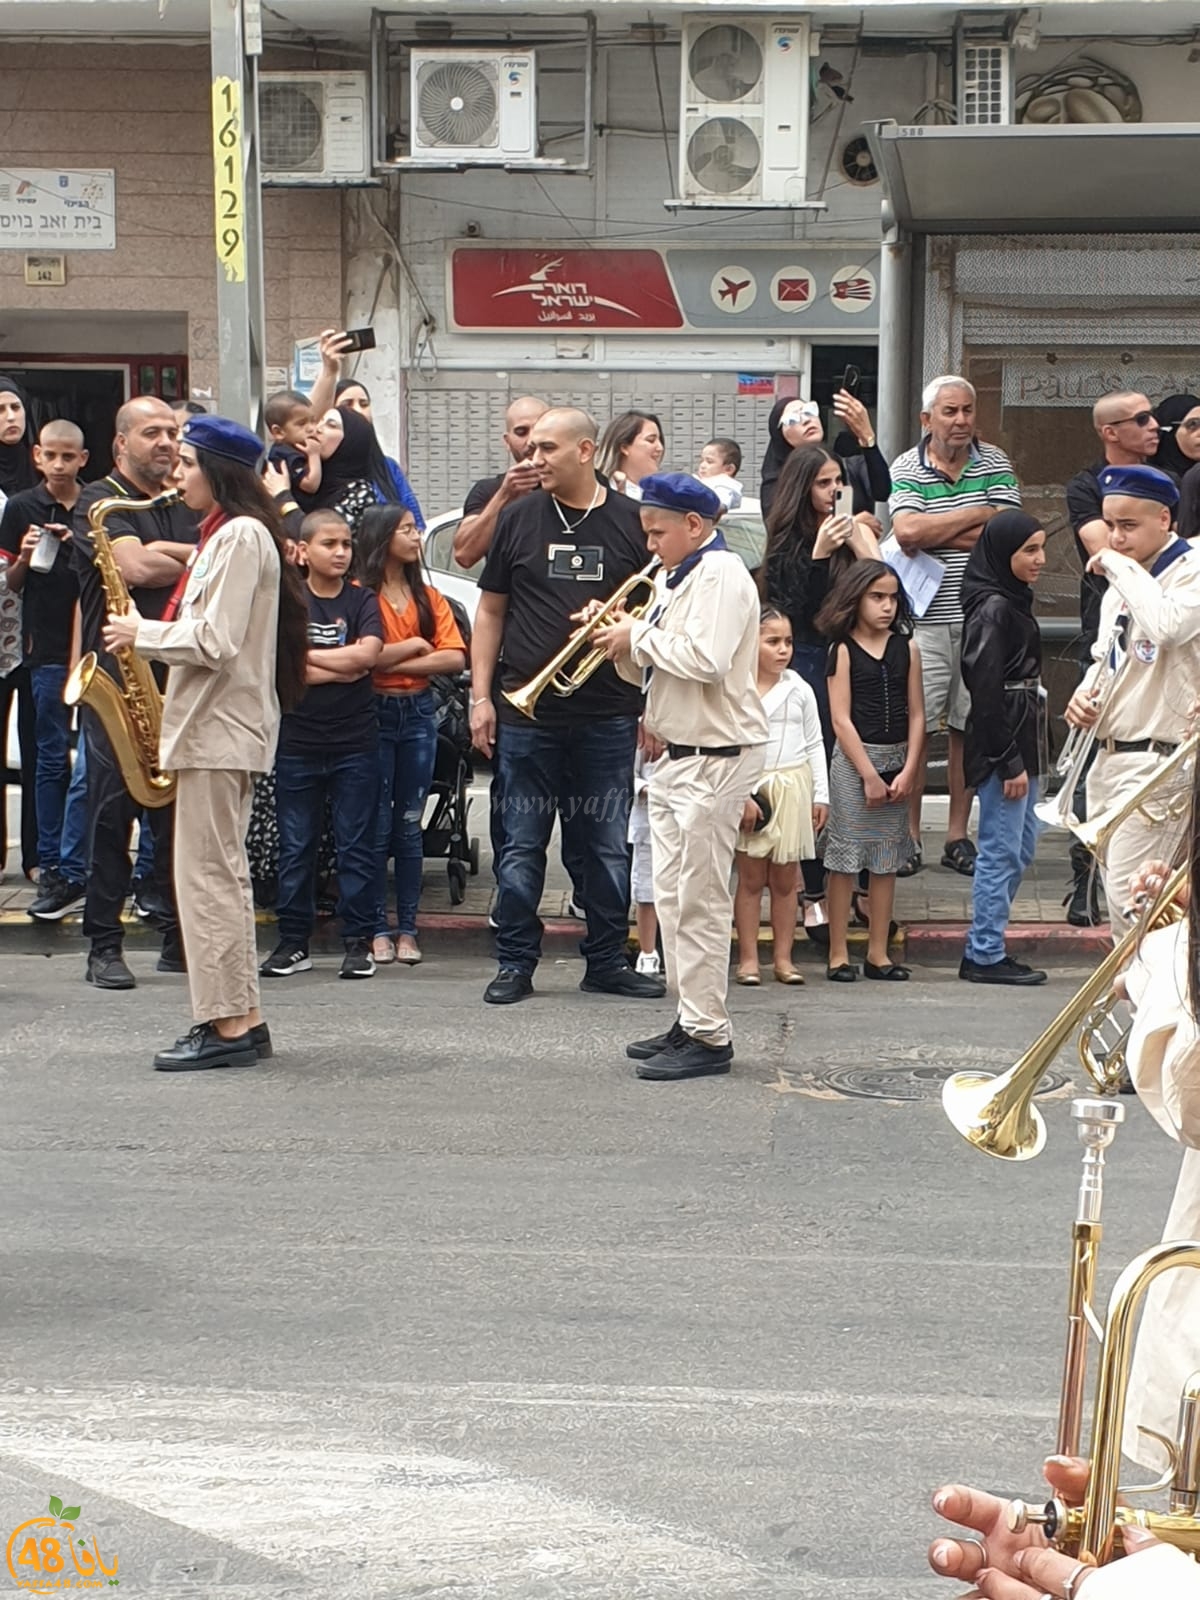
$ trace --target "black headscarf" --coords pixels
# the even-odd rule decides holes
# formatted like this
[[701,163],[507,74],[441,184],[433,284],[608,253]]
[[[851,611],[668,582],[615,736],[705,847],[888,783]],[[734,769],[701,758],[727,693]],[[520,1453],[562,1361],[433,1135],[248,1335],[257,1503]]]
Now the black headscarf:
[[794,402],[793,398],[776,400],[771,410],[768,421],[769,441],[762,460],[760,490],[761,510],[764,517],[769,510],[779,475],[792,450],[791,446],[783,435],[780,426],[780,421],[785,411]]
[[1189,394],[1178,394],[1165,398],[1154,410],[1154,414],[1162,429],[1167,430],[1161,433],[1157,452],[1150,464],[1180,478],[1195,463],[1178,448],[1175,427],[1192,410],[1200,406],[1200,398]]
[[36,486],[37,477],[32,460],[31,449],[33,438],[28,398],[22,386],[9,376],[0,373],[0,394],[9,393],[17,395],[25,409],[26,422],[24,438],[15,445],[0,444],[0,491],[8,496]]
[[1036,519],[1019,509],[1000,512],[986,523],[969,559],[962,582],[961,603],[966,615],[998,593],[1015,606],[1027,612],[1032,612],[1033,588],[1013,575],[1010,558],[1042,527]]

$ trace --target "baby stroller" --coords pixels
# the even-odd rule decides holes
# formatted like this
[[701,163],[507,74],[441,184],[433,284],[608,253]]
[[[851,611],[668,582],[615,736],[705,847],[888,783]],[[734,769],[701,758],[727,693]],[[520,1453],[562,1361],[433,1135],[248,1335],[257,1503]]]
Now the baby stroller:
[[[435,804],[422,832],[424,859],[446,859],[451,904],[460,905],[465,897],[467,877],[479,874],[479,840],[468,836],[468,821],[471,804],[468,789],[473,772],[469,712],[469,672],[434,677],[429,682],[435,698],[438,732],[433,779],[429,793]],[[470,644],[471,624],[460,601],[446,596],[466,646]]]

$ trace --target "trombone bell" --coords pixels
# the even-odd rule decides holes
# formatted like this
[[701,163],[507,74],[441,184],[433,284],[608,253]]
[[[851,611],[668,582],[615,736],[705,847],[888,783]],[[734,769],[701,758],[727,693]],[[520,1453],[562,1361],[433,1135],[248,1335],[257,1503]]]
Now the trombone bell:
[[943,1109],[950,1122],[969,1143],[989,1154],[1005,1160],[1020,1162],[1035,1158],[1045,1146],[1047,1134],[1043,1118],[1032,1102],[1032,1094],[1040,1081],[1041,1073],[1026,1092],[1012,1093],[1013,1084],[1023,1061],[999,1077],[975,1072],[959,1072],[944,1083],[942,1094]]

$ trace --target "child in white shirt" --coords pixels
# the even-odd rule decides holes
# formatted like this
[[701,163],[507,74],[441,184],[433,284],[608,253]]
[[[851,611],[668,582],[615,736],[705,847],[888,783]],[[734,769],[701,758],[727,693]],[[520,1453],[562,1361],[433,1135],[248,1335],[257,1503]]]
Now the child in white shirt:
[[740,506],[743,495],[742,485],[736,475],[741,469],[742,455],[739,445],[732,438],[716,437],[706,443],[701,452],[695,475],[719,496],[724,513],[735,510]]
[[763,777],[754,796],[747,800],[736,854],[737,878],[735,917],[739,953],[736,982],[754,987],[760,984],[757,947],[763,889],[769,888],[775,979],[785,984],[802,984],[804,979],[791,962],[797,915],[800,860],[816,857],[815,835],[825,826],[828,810],[828,770],[817,703],[811,688],[788,666],[793,648],[791,624],[777,607],[765,604],[761,613],[757,688],[770,722]]

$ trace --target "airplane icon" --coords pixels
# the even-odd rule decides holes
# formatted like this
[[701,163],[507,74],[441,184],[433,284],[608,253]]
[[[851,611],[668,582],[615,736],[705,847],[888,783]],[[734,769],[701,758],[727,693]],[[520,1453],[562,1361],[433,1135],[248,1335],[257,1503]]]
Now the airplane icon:
[[722,286],[719,291],[719,301],[728,301],[731,308],[735,308],[739,297],[743,291],[750,287],[753,280],[749,278],[742,280],[736,280],[724,275],[720,278]]

